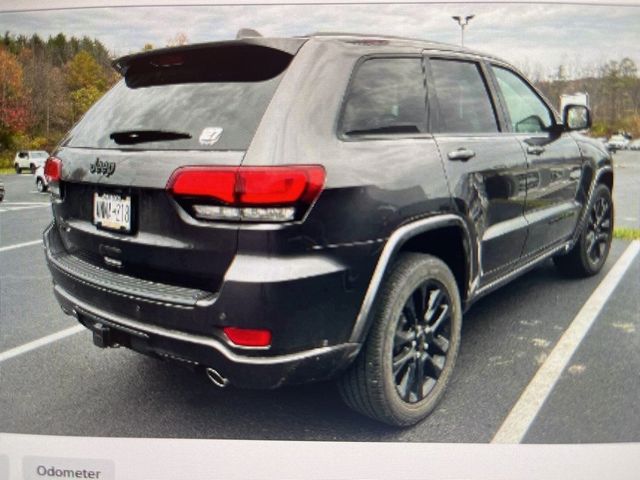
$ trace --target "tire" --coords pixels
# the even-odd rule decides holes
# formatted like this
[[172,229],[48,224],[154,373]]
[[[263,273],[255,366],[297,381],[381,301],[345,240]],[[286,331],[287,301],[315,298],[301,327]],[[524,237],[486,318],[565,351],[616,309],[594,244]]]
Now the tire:
[[30,168],[29,169],[31,174],[35,174],[36,170],[36,166],[34,164],[30,164]]
[[576,244],[567,254],[554,257],[554,263],[559,271],[566,276],[575,277],[586,277],[595,275],[601,270],[608,256],[612,239],[613,232],[614,206],[609,188],[603,184],[598,184],[595,188],[588,210],[586,222]]
[[16,174],[20,174],[21,173],[21,169],[18,164],[19,163],[15,163],[14,166]]
[[[460,297],[455,278],[445,263],[433,256],[406,252],[398,259],[380,290],[372,326],[365,343],[355,361],[338,381],[339,390],[345,403],[355,410],[376,420],[395,426],[406,426],[414,424],[428,416],[434,409],[442,397],[451,377],[459,349],[462,318]],[[420,307],[418,316],[414,313]]]
[[47,188],[44,183],[43,179],[39,177],[38,177],[36,181],[36,185],[37,191],[41,193],[46,192]]

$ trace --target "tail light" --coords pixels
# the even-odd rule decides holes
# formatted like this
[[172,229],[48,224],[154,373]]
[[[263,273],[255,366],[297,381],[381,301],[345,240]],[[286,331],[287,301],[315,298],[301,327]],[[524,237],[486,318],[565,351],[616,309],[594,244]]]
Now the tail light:
[[231,342],[239,346],[248,347],[268,347],[271,343],[272,335],[269,330],[259,329],[250,329],[231,327],[225,327],[223,330],[225,334]]
[[174,172],[167,185],[167,189],[197,218],[207,220],[249,221],[260,222],[282,222],[302,219],[321,192],[325,182],[325,171],[322,166],[312,165],[295,166],[257,167],[183,167]]
[[62,196],[60,185],[60,181],[62,173],[62,162],[59,158],[51,156],[47,158],[44,167],[44,174],[48,184],[48,190],[54,197],[58,198]]
[[44,170],[44,174],[46,178],[48,183],[55,183],[60,181],[62,170],[62,161],[55,157],[49,157],[45,163]]

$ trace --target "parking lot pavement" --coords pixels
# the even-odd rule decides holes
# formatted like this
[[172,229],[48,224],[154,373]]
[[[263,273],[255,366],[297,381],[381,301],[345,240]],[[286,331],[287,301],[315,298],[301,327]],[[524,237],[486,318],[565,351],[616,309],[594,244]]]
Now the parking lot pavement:
[[[93,346],[88,331],[76,332],[74,319],[64,316],[53,298],[41,245],[35,244],[0,252],[0,432],[67,435],[318,440],[489,442],[533,377],[586,302],[628,246],[628,242],[616,241],[602,275],[582,280],[560,278],[550,261],[480,301],[466,314],[461,351],[452,384],[438,409],[424,422],[410,429],[392,429],[368,420],[344,408],[332,384],[327,383],[269,391],[218,390],[200,374],[121,349],[100,350]],[[640,260],[638,255],[605,306],[530,428],[525,442],[577,442],[639,440],[638,411],[640,359],[638,355],[638,291]],[[8,231],[12,242],[36,241],[50,218],[49,209],[34,209],[0,212],[0,240],[5,247]],[[25,175],[16,179],[14,197],[25,203],[38,194],[17,191],[19,187],[30,188]],[[16,349],[60,331],[72,334],[17,353]]]
[[640,151],[628,151],[618,151],[613,155],[614,161],[615,178],[614,183],[614,193],[615,215],[614,222],[616,227],[640,228]]
[[640,262],[636,262],[626,273],[618,287],[603,310],[599,319],[580,346],[524,440],[528,443],[638,442],[640,435],[640,304],[638,289],[640,278]]

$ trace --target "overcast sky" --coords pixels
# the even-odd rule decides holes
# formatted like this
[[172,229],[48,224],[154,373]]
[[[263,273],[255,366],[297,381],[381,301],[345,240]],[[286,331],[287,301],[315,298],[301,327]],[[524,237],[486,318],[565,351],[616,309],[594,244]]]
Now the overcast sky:
[[398,35],[421,38],[450,43],[459,43],[459,28],[450,17],[457,14],[476,14],[465,34],[465,45],[494,54],[512,62],[531,73],[551,73],[562,63],[571,69],[592,67],[607,60],[628,56],[640,65],[640,6],[548,5],[463,4],[379,5],[305,5],[172,7],[152,7],[110,8],[46,11],[23,13],[0,13],[0,32],[8,31],[30,35],[35,32],[44,37],[62,32],[79,36],[86,35],[100,39],[116,56],[140,50],[145,43],[162,46],[179,32],[184,32],[191,43],[233,38],[240,27],[255,28],[265,36],[300,35],[316,31],[336,31]]

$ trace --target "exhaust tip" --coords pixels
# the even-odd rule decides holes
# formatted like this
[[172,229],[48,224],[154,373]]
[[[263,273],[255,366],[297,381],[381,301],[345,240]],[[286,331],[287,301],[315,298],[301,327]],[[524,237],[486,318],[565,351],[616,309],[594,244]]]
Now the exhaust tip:
[[210,381],[215,385],[220,388],[226,388],[229,384],[229,380],[216,370],[212,368],[206,368],[206,374]]

